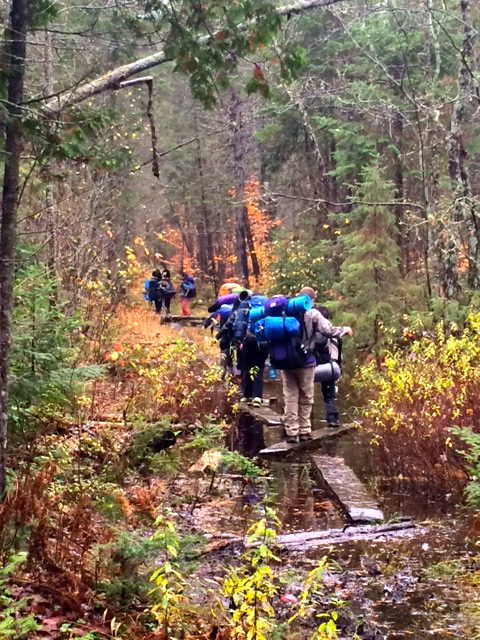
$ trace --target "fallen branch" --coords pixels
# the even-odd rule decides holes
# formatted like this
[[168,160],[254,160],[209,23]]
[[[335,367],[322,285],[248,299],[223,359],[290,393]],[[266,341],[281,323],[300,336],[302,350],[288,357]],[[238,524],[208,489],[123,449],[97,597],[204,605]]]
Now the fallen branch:
[[[116,68],[91,81],[66,91],[47,102],[43,108],[43,113],[48,117],[54,118],[67,108],[108,90],[115,90],[120,83],[137,74],[171,61],[171,57],[162,50],[153,54]],[[328,7],[347,0],[297,0],[297,2],[277,10],[278,14],[288,18],[295,15],[299,15],[309,11]],[[200,43],[208,44],[211,36],[205,36],[199,39]]]
[[[335,529],[320,531],[306,532],[278,535],[277,542],[280,548],[284,550],[305,550],[313,547],[344,543],[352,540],[375,539],[384,536],[391,538],[400,537],[413,530],[418,534],[423,533],[425,529],[417,526],[411,519],[400,522],[377,525],[347,526],[342,529]],[[227,534],[204,534],[208,540],[222,540],[222,546],[210,545],[212,551],[232,544],[246,544],[243,537]],[[259,546],[260,542],[252,545],[244,545],[248,547]]]

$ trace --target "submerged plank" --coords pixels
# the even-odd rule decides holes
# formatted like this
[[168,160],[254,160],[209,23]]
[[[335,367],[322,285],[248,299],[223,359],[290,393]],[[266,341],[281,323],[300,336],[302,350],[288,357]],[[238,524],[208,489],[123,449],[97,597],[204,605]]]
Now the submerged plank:
[[[424,528],[417,526],[413,520],[406,520],[401,522],[361,526],[349,526],[342,529],[334,529],[293,533],[289,534],[280,534],[277,538],[277,543],[281,549],[304,551],[315,547],[336,544],[340,544],[354,540],[383,538],[384,539],[392,539],[414,533],[421,534],[425,532]],[[226,544],[245,544],[244,538],[231,534],[213,534],[205,533],[205,538],[212,540],[221,540]],[[246,547],[258,546],[262,542],[256,542]]]
[[413,521],[409,520],[404,522],[365,526],[356,526],[346,527],[342,529],[333,529],[325,531],[318,531],[279,535],[278,540],[281,547],[287,549],[293,549],[297,548],[304,549],[309,547],[327,544],[340,543],[355,539],[372,538],[381,536],[394,537],[399,534],[401,535],[413,529],[417,528]]
[[352,469],[347,466],[343,458],[316,455],[311,457],[314,470],[320,477],[352,522],[383,521],[384,517],[376,502],[367,491]]
[[344,434],[356,428],[356,424],[352,423],[350,424],[346,424],[336,428],[332,428],[326,427],[312,432],[312,440],[304,442],[294,443],[288,443],[283,441],[260,450],[259,455],[267,455],[282,454],[300,450],[306,450],[312,447],[312,445],[316,446],[321,441],[337,437],[342,434]]

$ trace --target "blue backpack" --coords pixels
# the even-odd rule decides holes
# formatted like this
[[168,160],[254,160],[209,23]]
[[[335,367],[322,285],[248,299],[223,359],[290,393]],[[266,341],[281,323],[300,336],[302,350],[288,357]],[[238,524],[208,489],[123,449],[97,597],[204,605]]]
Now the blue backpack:
[[185,297],[188,298],[192,298],[196,297],[196,288],[194,279],[190,276],[188,276],[185,280],[183,284],[183,288],[185,292]]
[[258,343],[268,345],[271,366],[275,369],[282,370],[290,370],[304,367],[311,358],[314,363],[312,355],[304,345],[302,339],[304,327],[303,313],[286,316],[288,300],[282,296],[276,296],[265,304],[265,310],[268,315],[256,323],[255,332]]
[[156,278],[151,278],[148,282],[147,288],[148,294],[148,298],[150,301],[154,301],[158,299],[160,295],[160,286],[159,288],[160,283],[158,279]]
[[144,283],[144,293],[143,293],[145,300],[150,301],[149,292],[149,280],[146,280]]
[[236,311],[235,319],[232,327],[233,339],[239,344],[244,340],[248,330],[249,326],[249,321],[251,305],[249,300],[241,301]]

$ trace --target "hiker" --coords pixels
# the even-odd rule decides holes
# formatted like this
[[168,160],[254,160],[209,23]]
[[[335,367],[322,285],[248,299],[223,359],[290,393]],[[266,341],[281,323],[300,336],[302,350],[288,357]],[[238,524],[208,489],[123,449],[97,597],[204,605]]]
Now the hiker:
[[161,278],[159,283],[160,297],[160,311],[162,307],[162,302],[165,307],[167,314],[170,314],[170,308],[172,299],[176,296],[176,291],[171,279],[170,271],[168,269],[164,269],[161,274]]
[[263,403],[263,383],[265,363],[269,355],[268,346],[257,342],[254,331],[255,320],[252,311],[262,306],[268,298],[258,293],[249,296],[247,291],[239,295],[240,302],[235,312],[236,316],[232,328],[234,344],[238,347],[237,353],[239,366],[241,373],[241,383],[242,395],[240,402],[251,404],[260,407]]
[[[315,366],[314,345],[317,334],[321,334],[329,338],[340,337],[353,334],[351,327],[335,327],[314,307],[304,313],[301,337],[307,355],[304,364],[298,368],[281,371],[285,407],[282,419],[286,434],[286,442],[293,443],[308,441],[312,439],[311,430],[311,416],[314,400],[314,378]],[[303,287],[298,295],[308,295],[314,303],[315,293],[312,287]]]
[[[339,427],[339,412],[336,404],[337,390],[336,382],[340,376],[341,372],[342,358],[342,341],[341,337],[333,337],[329,338],[321,334],[317,334],[315,342],[315,356],[316,360],[315,375],[315,382],[320,382],[321,384],[326,415],[327,427],[335,428]],[[330,320],[330,313],[327,307],[321,306],[314,307],[328,320]]]
[[241,380],[242,396],[239,402],[260,406],[263,404],[263,384],[265,363],[268,357],[269,352],[267,347],[258,343],[254,335],[249,331],[239,347],[239,362],[241,373]]
[[161,274],[159,270],[154,270],[152,273],[152,277],[145,283],[145,287],[148,293],[148,299],[154,303],[155,307],[155,313],[159,314],[161,310],[162,303],[162,299],[160,291],[160,284]]
[[191,312],[189,308],[189,300],[190,300],[196,297],[196,290],[194,278],[184,273],[182,281],[180,287],[182,299],[181,301],[182,313],[183,316],[190,316]]
[[[234,325],[237,317],[236,313],[241,301],[239,295],[235,294],[233,298],[229,298],[232,304],[222,304],[218,310],[220,317],[220,325],[219,330],[216,335],[216,339],[219,343],[220,353],[220,365],[223,369],[222,379],[225,379],[227,374],[234,376],[240,374],[238,366],[239,364],[238,344],[234,340]],[[218,300],[207,310],[217,309],[218,305]],[[223,318],[221,314],[222,309],[224,310]],[[230,311],[226,314],[229,307]]]

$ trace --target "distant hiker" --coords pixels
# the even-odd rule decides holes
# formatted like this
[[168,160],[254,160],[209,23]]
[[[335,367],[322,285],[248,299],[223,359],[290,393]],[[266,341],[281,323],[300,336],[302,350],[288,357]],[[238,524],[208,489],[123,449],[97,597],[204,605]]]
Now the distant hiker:
[[182,299],[181,301],[182,313],[183,316],[190,316],[191,312],[189,308],[189,301],[196,297],[196,290],[195,281],[193,277],[183,273],[183,279],[180,286],[181,293]]
[[162,304],[162,301],[160,289],[160,283],[161,275],[160,271],[156,270],[152,272],[152,277],[148,281],[145,288],[148,292],[148,299],[154,303],[155,307],[155,313],[160,313]]
[[162,271],[159,286],[161,297],[160,306],[160,310],[162,306],[162,302],[165,307],[167,314],[170,314],[170,307],[172,299],[176,295],[176,291],[171,279],[170,271],[166,269]]
[[[348,327],[334,327],[317,309],[311,308],[303,314],[300,336],[305,355],[301,364],[295,368],[282,368],[281,373],[285,406],[282,421],[285,428],[287,442],[292,443],[311,440],[311,414],[314,401],[314,378],[315,360],[314,351],[315,339],[319,333],[330,338],[353,334],[352,329]],[[299,296],[306,295],[314,302],[315,298],[315,291],[310,287],[303,287],[300,292]],[[295,363],[302,361],[299,356]],[[280,368],[277,363],[275,367]]]
[[[315,342],[315,356],[316,360],[315,375],[315,382],[321,383],[326,415],[327,426],[334,428],[339,427],[339,413],[336,403],[337,389],[336,382],[340,376],[341,372],[342,358],[342,341],[341,337],[328,337],[318,333]],[[321,306],[315,308],[329,321],[330,315],[328,308]]]

